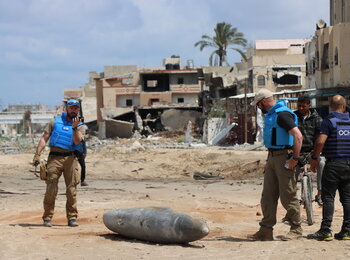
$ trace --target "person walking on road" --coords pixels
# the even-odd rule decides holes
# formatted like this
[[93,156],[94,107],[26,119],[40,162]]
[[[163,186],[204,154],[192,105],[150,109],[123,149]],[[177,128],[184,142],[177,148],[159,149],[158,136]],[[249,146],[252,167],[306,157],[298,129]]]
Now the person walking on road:
[[52,220],[54,213],[55,202],[58,191],[58,181],[63,172],[66,188],[66,195],[67,199],[66,204],[66,216],[68,220],[68,226],[73,227],[78,226],[77,219],[78,215],[76,193],[76,186],[80,183],[80,178],[78,168],[78,162],[76,156],[74,155],[74,151],[80,149],[79,147],[85,134],[80,118],[78,117],[80,109],[80,105],[79,100],[71,99],[66,102],[66,109],[67,113],[62,113],[62,115],[54,118],[46,127],[43,135],[39,141],[33,160],[33,165],[38,165],[40,162],[40,155],[49,140],[50,151],[47,164],[46,191],[43,203],[44,207],[44,213],[42,217],[44,222],[44,226],[48,227],[52,227]]

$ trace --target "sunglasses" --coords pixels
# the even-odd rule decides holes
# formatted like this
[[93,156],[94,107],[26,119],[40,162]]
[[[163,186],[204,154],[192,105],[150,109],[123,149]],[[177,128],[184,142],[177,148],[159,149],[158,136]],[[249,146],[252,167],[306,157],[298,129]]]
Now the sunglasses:
[[80,107],[79,101],[75,100],[70,100],[67,102],[67,106],[79,106]]

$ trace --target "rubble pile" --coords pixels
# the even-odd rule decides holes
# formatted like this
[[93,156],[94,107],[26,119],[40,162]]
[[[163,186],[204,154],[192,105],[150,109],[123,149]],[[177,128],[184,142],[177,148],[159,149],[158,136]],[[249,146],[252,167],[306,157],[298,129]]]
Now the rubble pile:
[[39,140],[39,138],[12,137],[1,137],[0,140],[0,154],[7,154],[22,153],[26,153],[32,151],[36,146]]
[[[264,151],[267,149],[261,144],[249,144],[218,146],[208,145],[195,138],[189,143],[185,143],[185,132],[182,130],[175,130],[169,131],[160,132],[155,135],[150,135],[146,137],[135,136],[131,138],[113,138],[101,140],[95,136],[91,136],[87,141],[87,148],[92,152],[98,152],[102,150],[113,150],[113,148],[124,148],[135,151],[135,150],[154,149],[160,148],[165,149],[205,149],[226,150],[249,151]],[[30,138],[26,137],[0,137],[0,154],[21,153],[34,152],[41,136],[35,136]]]

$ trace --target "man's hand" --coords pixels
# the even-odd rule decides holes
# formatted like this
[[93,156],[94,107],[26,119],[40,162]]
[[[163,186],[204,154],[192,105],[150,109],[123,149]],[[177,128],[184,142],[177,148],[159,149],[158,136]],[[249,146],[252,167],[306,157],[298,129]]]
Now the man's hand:
[[40,163],[40,154],[36,153],[35,154],[33,160],[33,166],[38,166]]
[[318,160],[312,160],[310,164],[310,168],[312,172],[317,172],[315,171],[319,168],[319,164]]
[[77,117],[72,118],[72,128],[77,128],[80,122],[81,122],[81,117],[80,119],[77,115]]
[[285,162],[288,166],[287,170],[288,169],[291,170],[295,168],[297,166],[298,162],[298,161],[295,160],[291,158],[291,159],[286,160],[286,162]]

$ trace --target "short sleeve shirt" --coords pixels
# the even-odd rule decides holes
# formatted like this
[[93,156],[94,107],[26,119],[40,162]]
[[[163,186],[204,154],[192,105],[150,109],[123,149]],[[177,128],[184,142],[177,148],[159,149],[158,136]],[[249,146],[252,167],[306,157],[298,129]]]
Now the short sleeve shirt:
[[294,117],[290,112],[284,111],[279,113],[278,114],[277,121],[278,125],[284,129],[288,132],[295,127],[296,127],[295,120],[294,122]]
[[329,119],[325,118],[322,122],[322,123],[320,127],[320,133],[323,134],[327,135],[328,136],[333,128],[332,124]]

